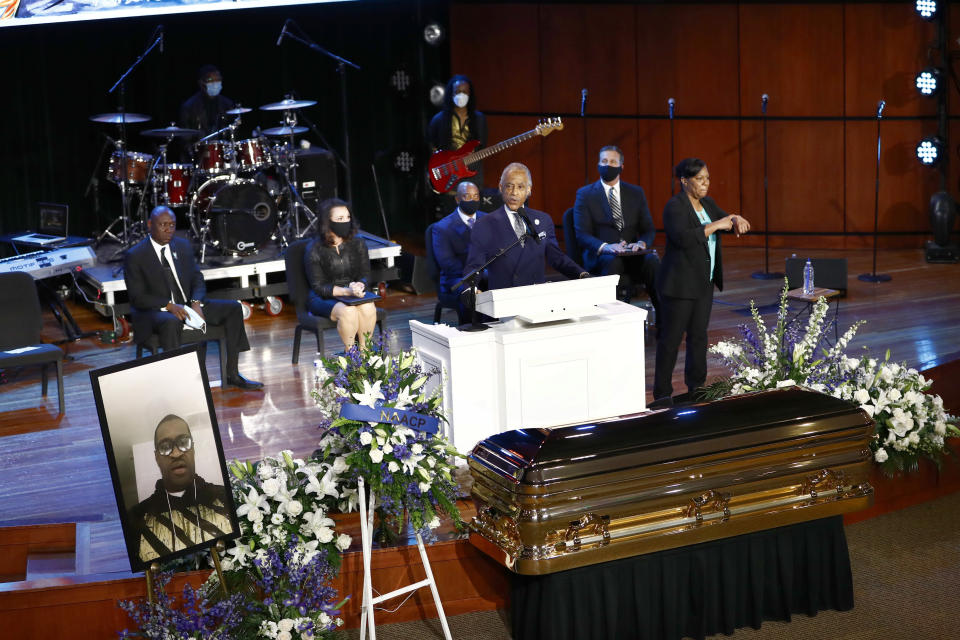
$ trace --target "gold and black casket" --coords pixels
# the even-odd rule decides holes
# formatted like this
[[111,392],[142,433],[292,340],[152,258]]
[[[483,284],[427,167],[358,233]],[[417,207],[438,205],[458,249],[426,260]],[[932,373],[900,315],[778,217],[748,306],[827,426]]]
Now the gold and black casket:
[[497,434],[478,443],[469,458],[477,515],[470,525],[473,544],[517,574],[538,575],[748,533],[868,508],[874,499],[869,480],[874,423],[863,411],[831,396],[794,387],[744,395],[621,419],[555,428],[521,429]]

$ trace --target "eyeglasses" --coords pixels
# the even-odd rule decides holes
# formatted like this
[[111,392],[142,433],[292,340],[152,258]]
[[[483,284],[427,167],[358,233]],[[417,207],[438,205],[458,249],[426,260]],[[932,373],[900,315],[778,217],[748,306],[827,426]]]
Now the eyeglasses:
[[181,452],[186,453],[193,449],[193,441],[191,436],[187,434],[183,434],[172,440],[168,439],[161,440],[157,444],[156,449],[159,454],[165,456],[170,456],[173,452],[174,446]]

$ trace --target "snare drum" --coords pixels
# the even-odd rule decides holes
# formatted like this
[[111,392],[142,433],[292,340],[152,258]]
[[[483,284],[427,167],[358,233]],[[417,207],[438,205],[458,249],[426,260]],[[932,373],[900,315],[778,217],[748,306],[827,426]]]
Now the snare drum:
[[193,172],[193,164],[168,164],[166,168],[165,188],[166,202],[169,206],[178,206],[187,205],[189,198],[189,188],[191,183]]
[[268,163],[269,159],[265,142],[257,138],[241,140],[236,143],[236,156],[238,171],[247,170],[256,170]]
[[267,191],[251,180],[236,180],[224,175],[215,177],[205,182],[197,191],[192,200],[189,216],[196,232],[200,235],[201,229],[206,228],[215,244],[224,254],[245,256],[256,253],[267,244],[277,227],[278,215],[277,204]]
[[196,145],[196,166],[198,171],[213,175],[222,173],[228,170],[230,165],[229,150],[229,142],[220,140],[210,140]]
[[[152,155],[138,152],[126,151],[126,184],[145,185],[153,159]],[[116,150],[111,155],[107,172],[107,180],[118,184],[123,181],[124,164],[122,160],[121,151]]]

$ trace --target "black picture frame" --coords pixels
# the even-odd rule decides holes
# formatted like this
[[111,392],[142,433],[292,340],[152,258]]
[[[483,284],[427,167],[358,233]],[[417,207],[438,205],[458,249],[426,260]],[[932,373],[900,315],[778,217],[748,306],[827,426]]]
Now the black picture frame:
[[[155,355],[91,371],[90,376],[125,543],[132,571],[144,570],[154,562],[162,563],[212,547],[220,540],[227,541],[240,535],[240,529],[208,379],[199,344],[192,344]],[[207,529],[206,522],[200,527],[200,514],[216,515],[219,523],[228,520],[230,530],[218,535],[208,531],[201,533],[201,540],[194,542],[175,541],[172,550],[152,557],[140,557],[141,530],[130,511],[143,502],[137,493],[137,483],[154,476],[159,480],[160,472],[155,458],[153,466],[145,463],[137,470],[135,450],[142,452],[149,438],[151,453],[155,429],[161,419],[170,414],[181,416],[188,424],[195,444],[191,452],[197,467],[220,473],[218,477],[204,477],[195,471],[207,484],[223,486],[223,507],[214,514],[207,505],[196,506],[198,529]],[[214,443],[213,451],[202,451],[199,442]],[[160,495],[161,485],[156,481],[156,492]]]

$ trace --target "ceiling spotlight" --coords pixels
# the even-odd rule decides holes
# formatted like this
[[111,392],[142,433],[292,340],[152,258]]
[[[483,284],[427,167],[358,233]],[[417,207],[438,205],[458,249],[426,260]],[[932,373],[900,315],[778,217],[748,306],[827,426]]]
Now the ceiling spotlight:
[[445,86],[441,84],[434,84],[431,88],[429,94],[429,99],[432,105],[438,108],[442,108],[445,95]]
[[944,143],[938,136],[927,136],[921,140],[916,149],[917,158],[924,166],[935,166],[940,160],[944,152]]
[[432,46],[437,46],[443,41],[445,33],[443,27],[439,24],[435,22],[431,22],[424,27],[423,35],[426,43]]
[[924,69],[917,75],[915,80],[917,89],[923,96],[932,96],[936,94],[940,85],[941,73],[939,69],[934,67],[929,67]]
[[938,10],[938,4],[936,0],[916,0],[915,5],[915,9],[920,16],[925,20],[931,21],[936,17]]

